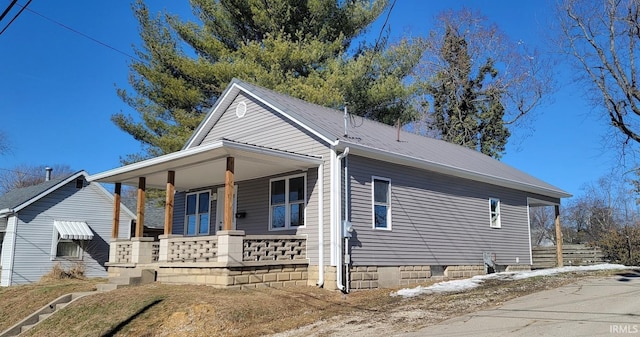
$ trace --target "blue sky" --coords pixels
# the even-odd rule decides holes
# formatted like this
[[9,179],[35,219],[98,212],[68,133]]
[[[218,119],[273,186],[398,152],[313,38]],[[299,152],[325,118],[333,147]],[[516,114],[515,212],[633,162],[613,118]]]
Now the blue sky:
[[[118,98],[115,91],[117,87],[127,87],[129,57],[95,42],[26,10],[0,37],[0,129],[9,139],[13,151],[0,157],[0,169],[10,169],[18,165],[47,165],[66,164],[77,170],[83,169],[93,174],[119,166],[119,156],[141,151],[140,144],[110,122],[110,116],[115,112],[135,113]],[[529,130],[516,131],[502,161],[576,195],[583,184],[595,181],[619,164],[615,151],[606,149],[602,140],[609,130],[604,119],[598,117],[588,104],[580,87],[570,83],[570,69],[560,66],[557,71],[558,89],[549,97],[551,102],[538,108]],[[389,19],[392,37],[427,35],[436,14],[446,9],[478,9],[513,39],[543,48],[550,46],[548,25],[553,19],[552,1],[470,0],[422,1],[398,0]],[[139,43],[137,23],[132,14],[129,1],[83,1],[79,0],[55,1],[34,0],[28,8],[128,54],[133,54],[132,46]],[[190,7],[186,1],[149,1],[153,10],[166,8],[175,13],[190,14]],[[380,19],[371,30],[376,33],[382,23]],[[10,0],[1,0],[3,10]],[[5,17],[0,28],[9,21]]]

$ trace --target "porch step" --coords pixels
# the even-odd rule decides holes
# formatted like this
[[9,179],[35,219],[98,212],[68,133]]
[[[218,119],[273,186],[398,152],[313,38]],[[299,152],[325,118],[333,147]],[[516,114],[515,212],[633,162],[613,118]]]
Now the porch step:
[[129,275],[110,277],[108,284],[98,284],[98,290],[106,291],[113,290],[128,286],[135,286],[142,285],[155,282],[156,276],[155,270],[149,269],[140,270],[134,271],[127,273]]

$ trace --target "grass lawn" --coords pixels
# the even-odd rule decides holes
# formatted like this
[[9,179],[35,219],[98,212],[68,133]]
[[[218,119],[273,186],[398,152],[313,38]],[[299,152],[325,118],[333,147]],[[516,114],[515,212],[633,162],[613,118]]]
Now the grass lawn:
[[[269,288],[250,290],[222,290],[205,286],[152,284],[115,290],[82,298],[58,312],[31,330],[27,335],[39,336],[261,336],[296,329],[319,321],[338,322],[327,334],[338,333],[343,325],[369,325],[382,322],[391,331],[410,331],[459,315],[496,306],[513,298],[575,282],[583,278],[615,275],[615,271],[569,273],[512,281],[489,280],[477,288],[460,293],[433,294],[410,298],[389,296],[393,289],[355,291],[347,295],[312,287],[282,288]],[[89,290],[96,285],[90,281],[61,281],[0,289],[0,328],[5,329],[54,298],[68,292]]]

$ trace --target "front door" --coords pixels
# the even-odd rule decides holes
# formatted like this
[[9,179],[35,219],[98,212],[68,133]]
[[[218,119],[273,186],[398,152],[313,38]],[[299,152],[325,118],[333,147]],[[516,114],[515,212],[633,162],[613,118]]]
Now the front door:
[[[224,211],[225,187],[219,187],[217,190],[216,216],[216,226],[215,231],[223,230],[224,226]],[[234,185],[233,204],[233,215],[234,213],[232,224],[232,230],[236,230],[236,219],[235,215],[237,207],[237,185]]]

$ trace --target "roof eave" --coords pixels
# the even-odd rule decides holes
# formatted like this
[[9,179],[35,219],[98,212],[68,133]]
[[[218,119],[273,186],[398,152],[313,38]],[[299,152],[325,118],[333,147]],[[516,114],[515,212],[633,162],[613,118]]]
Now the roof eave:
[[433,162],[409,156],[382,150],[358,144],[343,141],[339,141],[336,147],[337,150],[342,150],[348,146],[353,154],[360,154],[371,158],[429,170],[440,173],[490,184],[542,195],[558,199],[571,197],[572,195],[560,189],[550,189],[530,184],[488,175],[451,166]]

